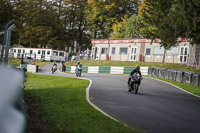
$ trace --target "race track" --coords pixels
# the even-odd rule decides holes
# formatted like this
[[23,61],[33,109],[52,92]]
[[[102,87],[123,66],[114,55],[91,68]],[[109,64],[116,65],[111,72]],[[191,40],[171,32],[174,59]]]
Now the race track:
[[[102,110],[114,118],[132,127],[148,133],[200,133],[200,98],[194,96],[165,83],[154,79],[148,78],[144,78],[137,94],[135,94],[128,92],[126,84],[128,76],[126,75],[119,75],[97,74],[82,74],[82,77],[92,80],[92,85],[89,93],[90,101]],[[41,72],[38,73],[40,74],[70,77],[75,77],[75,74],[68,74],[57,71],[52,75],[50,69],[51,65],[47,65],[42,67],[41,68]]]

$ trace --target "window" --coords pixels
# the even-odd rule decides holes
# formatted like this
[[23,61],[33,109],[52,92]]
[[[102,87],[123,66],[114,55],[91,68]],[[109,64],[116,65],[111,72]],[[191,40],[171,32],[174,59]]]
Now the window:
[[121,47],[120,49],[120,53],[119,51],[120,55],[124,54],[128,54],[127,53],[128,48],[126,47]]
[[59,56],[64,56],[64,52],[59,52]]
[[42,51],[42,55],[45,55],[45,51],[43,49]]
[[16,53],[16,49],[14,49],[14,53]]
[[187,62],[187,60],[189,52],[189,47],[187,46],[182,46],[180,49],[180,62],[185,62],[183,63]]
[[34,53],[33,52],[33,50],[30,50],[30,54]]
[[25,50],[23,50],[23,55],[25,52]]
[[170,56],[171,55],[178,55],[178,48],[177,47],[174,47],[170,48],[170,49],[166,51],[166,55]]
[[111,54],[115,54],[115,47],[112,47],[112,49]]
[[47,51],[47,55],[50,55],[50,51]]
[[53,51],[53,55],[58,56],[58,52],[57,51]]
[[164,48],[162,47],[154,47],[154,51],[153,54],[156,55],[163,55],[164,53]]
[[108,48],[102,48],[101,53],[102,54],[107,54],[108,50]]
[[18,53],[21,53],[21,49],[18,49]]
[[41,54],[41,52],[42,51],[38,50],[38,54]]
[[146,47],[146,51],[145,55],[150,55],[151,52],[151,48],[150,47]]

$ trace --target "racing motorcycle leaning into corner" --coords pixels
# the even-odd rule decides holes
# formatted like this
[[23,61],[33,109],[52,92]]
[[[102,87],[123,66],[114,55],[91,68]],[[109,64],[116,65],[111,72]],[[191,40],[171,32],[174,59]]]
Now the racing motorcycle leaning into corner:
[[128,81],[128,90],[129,92],[133,91],[133,93],[137,94],[138,92],[139,87],[141,83],[142,78],[143,79],[140,71],[140,67],[138,66],[130,73]]
[[57,65],[55,61],[53,61],[53,63],[51,64],[53,64],[51,68],[52,74],[54,74],[57,69]]

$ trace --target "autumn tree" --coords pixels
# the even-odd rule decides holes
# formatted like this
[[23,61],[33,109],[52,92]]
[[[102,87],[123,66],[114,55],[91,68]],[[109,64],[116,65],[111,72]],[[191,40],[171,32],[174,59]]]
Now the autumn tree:
[[92,38],[108,38],[111,32],[112,33],[113,32],[112,25],[116,23],[120,23],[125,17],[125,16],[129,17],[133,14],[136,14],[137,12],[138,4],[138,0],[102,0],[98,1],[94,0],[88,0],[89,5],[87,13],[87,19],[88,27],[92,35]]

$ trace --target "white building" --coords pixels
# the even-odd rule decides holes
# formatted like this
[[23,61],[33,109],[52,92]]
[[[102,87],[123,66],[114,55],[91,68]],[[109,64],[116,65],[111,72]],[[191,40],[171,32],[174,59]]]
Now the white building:
[[167,63],[182,63],[186,64],[186,63],[192,66],[200,66],[200,45],[191,45],[189,41],[188,40],[179,38],[176,46],[171,48],[172,49],[167,50],[165,56],[164,55],[164,48],[160,46],[160,41],[159,39],[155,40],[151,43],[151,39],[140,38],[136,38],[138,39],[114,39],[92,40],[92,59],[97,60],[103,60],[124,61],[132,61],[153,62],[163,62],[163,60]]
[[29,57],[33,58],[35,60],[54,61],[52,60],[59,61],[66,61],[66,51],[62,50],[58,50],[47,48],[32,48],[18,47],[14,47],[10,49],[10,53],[13,54],[13,58],[21,58],[23,54],[24,58]]

